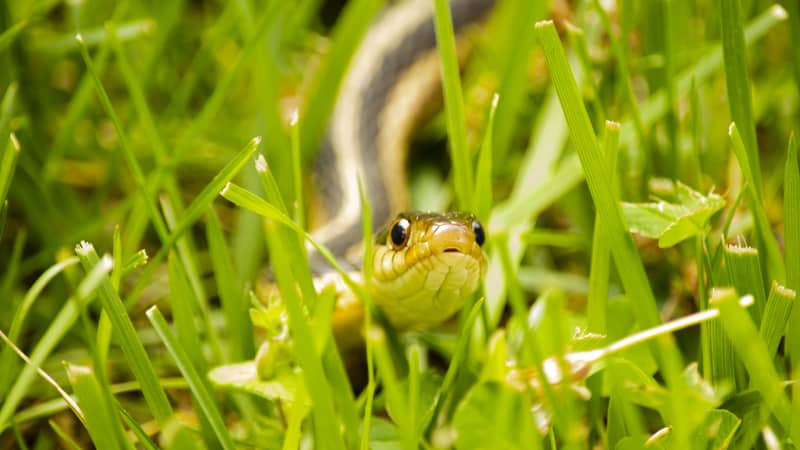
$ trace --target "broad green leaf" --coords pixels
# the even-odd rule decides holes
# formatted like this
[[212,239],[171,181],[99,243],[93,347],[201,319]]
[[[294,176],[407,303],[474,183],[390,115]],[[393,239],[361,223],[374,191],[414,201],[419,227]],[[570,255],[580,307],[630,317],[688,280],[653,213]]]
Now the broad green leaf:
[[726,201],[720,196],[711,192],[705,196],[693,190],[682,183],[677,182],[675,186],[674,197],[671,201],[663,200],[653,203],[632,203],[622,202],[622,210],[630,231],[658,240],[661,248],[671,247],[688,238],[701,234],[705,229],[709,218],[724,207]]
[[294,401],[298,383],[301,381],[299,371],[288,371],[278,372],[273,378],[266,380],[258,376],[256,364],[253,360],[241,363],[226,365],[214,368],[209,372],[208,377],[217,387],[242,391],[273,400],[278,399],[290,401]]
[[510,390],[500,384],[491,382],[476,384],[459,405],[453,420],[457,435],[456,447],[463,450],[493,448],[516,449],[527,449],[539,442],[534,417],[530,412],[531,406],[524,395]]

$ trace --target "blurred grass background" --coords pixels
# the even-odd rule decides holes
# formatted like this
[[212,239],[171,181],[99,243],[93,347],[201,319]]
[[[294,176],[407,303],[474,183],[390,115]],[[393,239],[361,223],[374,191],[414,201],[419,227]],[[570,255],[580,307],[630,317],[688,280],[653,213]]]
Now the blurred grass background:
[[[554,18],[595,133],[617,167],[618,201],[639,202],[668,196],[660,179],[679,180],[704,194],[712,190],[726,199],[726,209],[701,224],[702,232],[679,245],[660,249],[652,239],[636,238],[650,293],[665,320],[709,307],[709,287],[735,286],[739,293],[763,297],[762,312],[774,281],[797,291],[800,276],[796,150],[791,160],[800,86],[800,18],[796,1],[501,1],[477,40],[477,49],[462,74],[467,147],[476,155],[485,136],[491,101],[499,95],[489,147],[492,172],[476,170],[474,185],[491,186],[490,269],[484,288],[485,302],[477,319],[466,307],[458,328],[406,337],[407,354],[398,355],[411,366],[395,387],[377,338],[378,378],[388,384],[385,396],[415,401],[420,424],[381,412],[390,399],[377,392],[372,433],[365,433],[372,448],[429,447],[581,448],[585,442],[608,448],[635,448],[663,426],[674,427],[651,445],[766,446],[799,438],[800,390],[794,387],[793,414],[772,405],[790,401],[784,392],[767,394],[757,380],[789,380],[800,358],[790,346],[765,339],[767,364],[750,362],[729,329],[743,320],[732,306],[723,314],[723,324],[702,338],[699,327],[675,334],[680,366],[658,372],[649,347],[636,347],[585,383],[594,396],[589,402],[558,385],[551,391],[520,394],[507,386],[507,357],[521,369],[582,345],[572,340],[575,327],[609,336],[606,343],[649,325],[637,311],[645,299],[626,297],[628,267],[603,249],[603,223],[575,130],[549,75],[556,70],[533,23]],[[322,365],[334,394],[331,407],[349,418],[340,434],[337,421],[318,417],[317,403],[294,423],[280,404],[242,395],[204,397],[193,383],[211,366],[253,358],[257,344],[244,308],[266,262],[267,242],[260,216],[213,198],[227,179],[260,194],[262,179],[251,162],[254,151],[264,154],[279,192],[290,211],[295,199],[290,116],[299,111],[297,143],[304,173],[309,174],[348,61],[383,1],[7,1],[0,4],[0,327],[29,355],[42,350],[42,368],[64,387],[72,384],[79,403],[96,412],[122,410],[129,415],[109,425],[88,419],[84,429],[54,391],[3,346],[3,374],[0,376],[0,447],[131,446],[128,432],[141,438],[174,421],[179,424],[155,439],[164,447],[237,445],[290,449],[292,442],[353,446],[361,435],[353,419],[373,416],[364,396],[348,400],[331,360]],[[422,128],[408,169],[414,207],[446,210],[458,196],[450,180],[446,119],[443,113]],[[165,352],[159,320],[144,313],[153,304],[170,313],[185,357],[201,375],[176,377],[181,355]],[[690,396],[705,386],[694,378],[684,384],[668,378],[696,360],[716,390],[701,399]],[[88,240],[100,254],[113,254],[114,270],[82,254],[82,270],[74,246]],[[548,411],[553,425],[541,439],[529,414],[531,406]],[[800,331],[800,313],[771,312],[788,324],[789,336]],[[715,444],[704,432],[715,427],[730,431],[731,440]],[[608,140],[605,120],[620,121],[619,146]],[[756,250],[756,258],[718,244],[728,239]],[[138,250],[170,262],[139,267]],[[97,292],[102,302],[64,314],[68,301],[87,305]],[[107,308],[125,301],[131,326]],[[455,360],[452,380],[442,384],[443,367]],[[741,143],[729,136],[729,123],[736,121]],[[159,382],[167,389],[169,404],[159,403]],[[153,397],[139,396],[134,376]],[[724,305],[728,292],[717,292],[715,302]],[[441,418],[424,417],[429,404]],[[224,419],[231,437],[218,429]]]

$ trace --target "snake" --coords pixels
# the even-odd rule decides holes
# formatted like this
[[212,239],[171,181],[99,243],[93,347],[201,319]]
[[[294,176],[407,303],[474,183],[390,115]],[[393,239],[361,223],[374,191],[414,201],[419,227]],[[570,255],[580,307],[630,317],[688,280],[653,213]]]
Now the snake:
[[[367,286],[372,300],[395,328],[420,330],[435,327],[453,315],[478,288],[488,265],[483,250],[487,233],[475,214],[467,212],[409,212],[405,166],[414,131],[441,106],[442,90],[432,0],[408,0],[393,4],[382,12],[369,29],[353,57],[343,82],[313,171],[317,197],[314,202],[318,225],[312,227],[312,236],[352,270],[352,276]],[[309,260],[318,290],[333,284],[339,293],[332,320],[334,334],[341,347],[363,319],[364,308],[320,255],[309,248]],[[459,59],[464,60],[470,42],[462,37],[473,31],[486,18],[494,3],[490,0],[451,0],[450,5],[454,30],[459,47]],[[358,177],[363,179],[370,205],[374,236],[370,281],[364,282],[361,267],[362,217]]]

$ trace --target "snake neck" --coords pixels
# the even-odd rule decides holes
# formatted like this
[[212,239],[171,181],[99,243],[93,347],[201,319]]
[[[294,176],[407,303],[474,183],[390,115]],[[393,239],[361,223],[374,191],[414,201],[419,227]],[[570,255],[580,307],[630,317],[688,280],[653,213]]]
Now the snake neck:
[[[408,0],[385,10],[370,29],[355,55],[343,83],[315,169],[315,180],[319,195],[317,203],[324,211],[321,225],[313,230],[315,238],[326,245],[337,257],[352,267],[360,267],[360,252],[355,250],[362,241],[362,225],[358,179],[362,178],[371,208],[373,232],[386,224],[396,212],[408,209],[405,165],[413,132],[422,122],[439,109],[441,102],[440,64],[437,52],[432,3],[428,0]],[[494,4],[494,0],[451,0],[453,27],[458,37],[484,17]],[[311,254],[312,269],[319,272],[329,269],[322,259]],[[468,46],[459,45],[460,58],[465,60]]]

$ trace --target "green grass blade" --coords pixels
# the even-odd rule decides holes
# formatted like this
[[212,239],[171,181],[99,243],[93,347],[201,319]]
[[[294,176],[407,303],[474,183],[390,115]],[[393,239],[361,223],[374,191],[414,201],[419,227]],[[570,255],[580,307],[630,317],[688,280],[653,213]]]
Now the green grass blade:
[[[70,408],[64,398],[56,398],[41,402],[21,410],[16,414],[12,418],[13,423],[20,424],[30,421],[47,417]],[[139,386],[137,381],[127,381],[111,385],[110,390],[114,395],[135,392],[139,391]],[[162,386],[171,389],[184,389],[188,386],[183,378],[161,378]],[[125,415],[124,409],[117,410]]]
[[525,105],[525,99],[530,89],[528,74],[525,65],[518,62],[527,59],[536,41],[531,24],[546,17],[547,11],[547,4],[543,2],[530,2],[526,0],[505,1],[496,7],[499,16],[501,8],[506,7],[505,14],[486,46],[492,46],[499,58],[497,62],[499,78],[497,89],[497,95],[503,99],[503,103],[497,106],[497,118],[495,122],[493,134],[493,160],[498,163],[505,160],[512,147],[511,143],[515,133],[516,119]]
[[284,243],[276,231],[278,225],[273,223],[268,225],[267,237],[272,261],[272,266],[283,301],[289,316],[289,326],[293,340],[295,355],[303,372],[303,376],[311,401],[314,405],[312,412],[317,433],[315,433],[317,439],[326,439],[331,449],[344,449],[344,444],[338,421],[334,408],[333,396],[329,382],[325,375],[319,356],[315,350],[312,332],[306,319],[302,300],[295,287],[295,281],[289,265],[289,254]]
[[[305,298],[314,298],[316,294],[310,275],[311,271],[306,250],[298,234],[297,230],[291,231],[281,227],[277,231],[282,234],[284,240],[287,244],[292,262],[292,269]],[[289,214],[288,209],[284,203],[277,181],[273,175],[273,168],[269,166],[263,155],[259,155],[255,162],[256,170],[258,174],[269,205],[273,206],[283,217],[288,218]],[[296,225],[293,221],[291,225]]]
[[734,152],[739,163],[741,171],[746,182],[751,206],[758,235],[760,253],[765,256],[768,273],[771,278],[780,282],[785,279],[786,273],[775,236],[772,232],[764,207],[758,184],[761,178],[756,175],[757,167],[750,164],[749,151],[746,147],[738,130],[738,126],[734,121],[729,127],[729,134],[733,143]]
[[222,231],[222,226],[214,209],[209,207],[206,216],[206,234],[216,281],[229,338],[229,360],[235,362],[250,358],[255,354],[253,339],[253,330],[249,315],[249,300],[245,293],[238,285],[231,256],[228,245]]
[[437,42],[441,64],[442,81],[452,166],[454,184],[458,207],[464,211],[472,205],[469,199],[473,189],[472,159],[470,151],[467,146],[464,104],[450,8],[447,0],[434,0],[434,19]]
[[5,227],[6,222],[8,215],[8,200],[3,200],[0,204],[0,238],[2,238]]
[[649,327],[661,323],[660,314],[635,245],[625,226],[608,177],[609,171],[593,132],[587,113],[570,70],[562,47],[552,22],[539,22],[536,26],[540,40],[543,46],[555,87],[558,93],[571,134],[571,137],[581,161],[591,193],[601,220],[606,224],[611,251],[628,294],[632,299],[640,327]]
[[167,259],[167,265],[169,281],[170,303],[173,319],[178,340],[187,353],[189,358],[197,369],[203,373],[206,369],[205,358],[203,357],[200,337],[197,332],[195,321],[193,303],[197,300],[192,298],[193,294],[188,285],[184,269],[175,253],[171,252]]
[[10,389],[9,389],[0,409],[0,433],[10,425],[10,419],[20,403],[27,394],[37,375],[37,371],[56,346],[77,320],[81,310],[93,297],[96,291],[104,280],[104,275],[111,270],[111,260],[104,259],[94,266],[77,286],[74,293],[66,302],[37,343],[32,352],[28,361]]
[[[800,170],[798,163],[798,146],[794,133],[790,138],[787,158],[784,175],[784,250],[787,275],[786,286],[796,292],[800,291],[800,213],[796,205],[800,204]],[[786,348],[791,364],[791,376],[796,379],[800,374],[800,308],[793,308],[786,332]],[[792,387],[792,399],[793,417],[791,427],[792,436],[800,436],[800,385],[796,383]]]
[[14,174],[18,157],[20,152],[20,145],[13,133],[9,134],[9,138],[2,155],[2,160],[0,160],[0,203],[4,203],[6,200]]
[[[85,29],[81,31],[81,35],[87,48],[91,48],[96,47],[103,43],[115,38],[122,42],[126,42],[140,38],[145,38],[152,33],[156,27],[156,23],[150,18],[128,21],[114,26],[114,30],[98,27],[90,29]],[[32,50],[40,52],[51,53],[53,58],[57,54],[65,53],[80,50],[80,46],[76,41],[74,35],[66,35],[47,40],[38,41]],[[114,38],[110,37],[113,33]]]
[[783,336],[790,316],[792,312],[794,301],[796,297],[796,291],[787,288],[776,283],[773,283],[760,326],[759,331],[761,336],[766,344],[769,358],[773,359],[777,351],[779,342]]
[[[641,167],[637,167],[637,171],[641,173],[648,171],[652,164],[650,153],[648,149],[646,128],[640,106],[633,88],[633,78],[631,74],[630,63],[627,47],[624,43],[625,36],[617,36],[608,13],[599,0],[594,0],[594,5],[604,27],[610,38],[614,57],[618,65],[620,90],[624,98],[635,133],[637,145],[641,150]],[[669,109],[669,102],[667,98],[665,111],[660,114],[666,114]]]
[[31,23],[27,20],[22,20],[0,33],[0,53],[3,53],[15,40],[18,35]]
[[3,96],[2,102],[0,104],[0,136],[6,136],[10,131],[9,126],[14,113],[17,100],[17,96],[19,89],[19,85],[16,83],[11,83],[7,88]]
[[141,425],[123,408],[117,403],[118,408],[117,411],[121,414],[123,419],[138,440],[138,444],[147,450],[158,450],[158,448],[147,433],[143,429]]
[[[130,368],[142,386],[142,392],[155,420],[164,427],[174,414],[166,395],[160,384],[152,363],[117,292],[113,288],[110,281],[107,277],[100,283],[98,295],[104,309],[108,315]],[[99,261],[92,244],[83,243],[75,249],[82,264],[87,271]]]
[[[75,441],[73,437],[59,426],[57,424],[54,420],[50,419],[48,423],[51,428],[56,434],[60,438],[62,439],[67,448],[74,450],[83,450],[81,446]],[[22,448],[26,447],[20,446]]]
[[197,400],[201,410],[208,420],[220,443],[224,449],[234,449],[235,446],[213,398],[206,385],[205,378],[200,375],[192,364],[188,355],[179,342],[177,338],[156,306],[147,309],[147,315],[149,320],[188,383],[190,389]]
[[800,170],[798,156],[798,146],[794,133],[790,138],[784,177],[784,230],[785,260],[787,276],[787,287],[796,291],[800,289],[800,212],[797,207],[800,203]]
[[473,200],[470,210],[484,223],[488,223],[490,216],[493,196],[492,191],[492,172],[493,150],[493,130],[495,126],[495,116],[499,101],[499,96],[495,94],[492,101],[483,142],[480,151],[477,164],[474,190],[472,198]]
[[753,119],[751,96],[750,92],[751,86],[747,73],[746,47],[741,0],[723,0],[716,3],[719,7],[722,36],[722,41],[728,98],[732,121],[740,127],[746,151],[746,157],[751,169],[751,179],[755,192],[753,201],[759,201],[763,198],[761,177],[755,123]]
[[[734,350],[733,345],[728,337],[725,333],[721,321],[711,321],[707,324],[709,360],[710,366],[707,371],[710,375],[710,380],[717,385],[722,385],[727,384],[735,387],[737,379],[736,376],[736,368],[737,362]],[[713,291],[709,300],[709,308],[719,308],[719,304],[727,297],[721,296],[722,292],[718,291]]]
[[132,449],[133,447],[127,439],[114,406],[113,400],[108,392],[95,377],[93,370],[88,367],[68,364],[66,368],[70,383],[72,386],[78,402],[84,414],[85,425],[96,447],[104,449]]
[[[201,322],[205,330],[212,352],[214,360],[223,361],[223,355],[222,346],[216,329],[212,326],[210,316],[210,307],[202,275],[198,256],[189,233],[178,238],[175,246],[191,289],[193,294],[187,298],[195,302],[195,306],[200,315]],[[175,211],[172,204],[167,197],[161,197],[161,203],[163,214],[170,231],[174,232],[178,220],[175,216]]]
[[387,339],[384,330],[374,325],[372,328],[366,331],[366,339],[372,341],[371,345],[375,353],[376,365],[386,397],[386,402],[394,406],[391,417],[398,426],[399,430],[406,435],[414,433],[411,428],[415,425],[409,421],[409,416],[406,410],[408,403],[405,396],[392,360]]
[[766,345],[759,335],[755,325],[740,305],[736,293],[732,290],[717,290],[712,293],[712,299],[720,312],[720,320],[724,330],[734,347],[738,358],[742,361],[750,376],[754,386],[758,389],[763,397],[766,410],[771,411],[782,426],[788,427],[790,418],[790,411],[788,402],[783,392],[783,382],[779,377],[768,354]]
[[766,302],[766,297],[761,276],[761,266],[758,252],[756,248],[732,245],[726,245],[724,249],[725,261],[726,268],[729,278],[736,290],[741,295],[753,295],[754,299],[754,305],[750,310],[755,324],[760,324]]
[[453,392],[454,384],[457,376],[467,370],[465,362],[469,352],[469,347],[471,335],[468,331],[472,329],[477,318],[482,311],[484,304],[484,299],[479,299],[472,307],[467,317],[464,321],[462,325],[456,350],[451,358],[444,378],[436,393],[432,404],[429,409],[430,413],[423,421],[423,429],[427,431],[428,437],[433,430],[433,427],[436,423],[440,412],[444,404]]
[[299,227],[305,229],[306,227],[306,222],[304,210],[305,206],[304,202],[302,170],[302,158],[300,144],[300,131],[299,114],[296,109],[291,119],[290,126],[293,183],[294,193],[294,218]]
[[[600,216],[596,212],[595,220],[591,256],[587,310],[588,330],[593,333],[606,334],[606,318],[609,282],[609,277],[611,273],[611,260],[610,249],[605,238],[605,232]],[[617,180],[616,169],[618,153],[619,126],[617,122],[606,122],[603,150],[610,172],[608,176],[614,186]]]
[[[23,326],[30,311],[36,301],[40,296],[47,285],[58,275],[68,268],[77,264],[79,261],[77,257],[71,257],[54,265],[49,268],[34,282],[26,293],[15,312],[8,334],[9,339],[13,342],[18,342]],[[6,346],[0,355],[0,367],[5,368],[0,374],[0,397],[3,397],[7,391],[8,385],[12,380],[11,376],[15,373],[14,356],[12,350]]]
[[[364,183],[363,178],[359,178],[359,191],[362,208],[362,229],[363,263],[362,272],[364,276],[365,290],[365,302],[367,306],[367,312],[364,316],[363,330],[370,330],[372,326],[372,311],[373,305],[370,295],[372,282],[373,264],[372,258],[373,236],[371,207]],[[362,421],[363,428],[359,445],[360,450],[368,450],[370,445],[370,434],[373,410],[374,395],[376,389],[374,352],[372,340],[366,339],[365,345],[367,372],[367,384],[365,388],[365,398],[364,415]]]
[[[615,200],[614,189],[608,177],[609,171],[595,136],[587,113],[554,26],[552,22],[540,22],[535,25],[542,45],[554,85],[558,94],[570,132],[570,136],[579,156],[596,209],[606,227],[611,253],[627,295],[631,302],[638,326],[644,328],[658,325],[661,321],[661,316],[635,244],[624,223],[619,205]],[[683,363],[672,336],[668,335],[654,343],[651,347],[669,387],[676,390],[671,400],[676,406],[681,402],[680,387],[683,383],[680,373]],[[686,419],[677,413],[673,419],[676,445],[680,447],[688,437],[688,431],[681,424]]]

